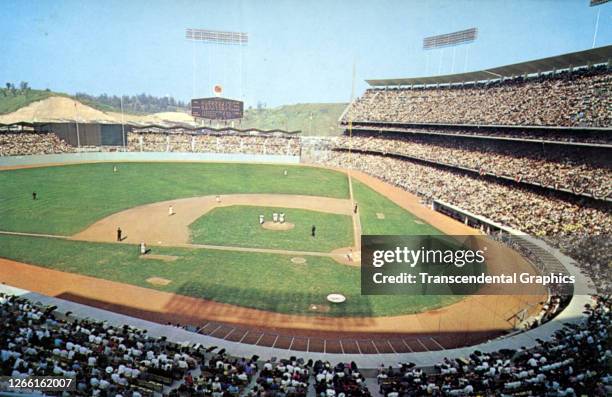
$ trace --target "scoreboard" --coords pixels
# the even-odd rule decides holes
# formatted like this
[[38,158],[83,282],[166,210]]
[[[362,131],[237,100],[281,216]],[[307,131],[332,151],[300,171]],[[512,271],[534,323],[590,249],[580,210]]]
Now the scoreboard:
[[191,99],[191,115],[194,117],[215,120],[224,120],[241,119],[243,116],[244,107],[242,101],[228,99],[215,97],[209,98]]

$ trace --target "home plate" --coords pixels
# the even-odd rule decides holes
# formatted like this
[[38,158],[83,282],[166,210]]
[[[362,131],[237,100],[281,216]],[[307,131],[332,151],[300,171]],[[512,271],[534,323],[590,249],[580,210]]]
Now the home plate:
[[346,301],[346,297],[345,296],[341,294],[334,293],[328,295],[327,298],[328,301],[334,303],[342,303]]

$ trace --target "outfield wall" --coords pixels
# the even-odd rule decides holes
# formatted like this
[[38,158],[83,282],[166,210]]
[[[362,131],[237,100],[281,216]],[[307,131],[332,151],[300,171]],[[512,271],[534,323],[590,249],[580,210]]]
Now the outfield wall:
[[158,152],[82,152],[80,153],[73,153],[19,156],[0,156],[0,167],[7,166],[20,166],[42,164],[106,161],[139,161],[143,162],[152,161],[200,161],[223,162],[242,162],[265,163],[292,164],[300,164],[300,156],[279,155],[241,154],[215,153],[192,153]]

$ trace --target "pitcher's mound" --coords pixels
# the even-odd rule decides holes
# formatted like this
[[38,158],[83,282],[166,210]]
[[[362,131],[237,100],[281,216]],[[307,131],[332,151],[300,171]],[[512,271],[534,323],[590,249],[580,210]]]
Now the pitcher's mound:
[[145,280],[149,283],[153,285],[163,286],[167,285],[171,283],[171,280],[166,279],[158,277],[152,277]]
[[296,226],[292,223],[288,223],[288,222],[283,223],[265,222],[261,225],[261,226],[266,229],[271,230],[283,231],[292,229]]

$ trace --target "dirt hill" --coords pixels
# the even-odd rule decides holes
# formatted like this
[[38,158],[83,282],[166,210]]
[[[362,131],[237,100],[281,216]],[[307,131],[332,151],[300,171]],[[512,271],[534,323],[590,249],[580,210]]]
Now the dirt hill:
[[[31,103],[11,113],[0,115],[0,123],[5,124],[20,122],[47,122],[72,121],[77,120],[83,123],[90,122],[119,123],[123,122],[121,113],[115,112],[104,112],[83,104],[73,99],[61,96],[53,96],[42,100]],[[192,117],[184,113],[174,112],[165,112],[149,115],[142,115],[124,114],[123,119],[127,124],[131,122],[136,123],[157,124],[166,123],[188,123],[193,122]]]

